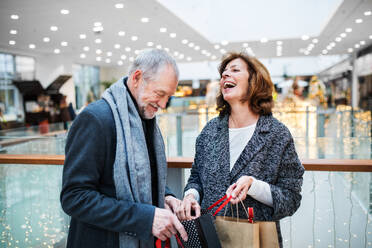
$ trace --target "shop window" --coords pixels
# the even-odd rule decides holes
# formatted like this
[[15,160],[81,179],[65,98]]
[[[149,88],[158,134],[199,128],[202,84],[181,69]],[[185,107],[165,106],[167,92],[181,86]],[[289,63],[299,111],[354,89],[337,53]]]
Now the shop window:
[[76,103],[77,109],[79,109],[87,104],[96,100],[100,98],[100,80],[99,67],[95,66],[83,65],[73,65],[73,74],[75,86],[76,94]]

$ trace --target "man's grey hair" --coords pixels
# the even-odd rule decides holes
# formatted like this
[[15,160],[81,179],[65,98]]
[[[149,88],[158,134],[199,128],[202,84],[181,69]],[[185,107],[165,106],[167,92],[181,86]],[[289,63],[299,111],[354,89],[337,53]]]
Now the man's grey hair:
[[138,55],[129,69],[128,75],[130,75],[137,70],[141,70],[146,81],[147,80],[156,80],[157,77],[160,70],[167,66],[167,65],[172,67],[175,73],[178,81],[179,75],[179,71],[176,62],[166,51],[158,49],[145,49]]

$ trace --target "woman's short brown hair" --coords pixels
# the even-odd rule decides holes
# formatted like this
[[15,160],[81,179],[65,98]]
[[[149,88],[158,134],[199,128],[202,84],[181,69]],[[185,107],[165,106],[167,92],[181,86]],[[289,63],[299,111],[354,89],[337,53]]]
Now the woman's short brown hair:
[[[265,66],[257,59],[248,55],[244,53],[230,53],[225,57],[224,57],[219,67],[219,72],[221,77],[228,63],[235,59],[240,58],[246,63],[249,75],[248,80],[248,89],[245,98],[241,101],[249,101],[249,106],[251,111],[256,114],[264,115],[271,114],[274,103],[272,95],[274,87],[269,73]],[[217,109],[220,113],[220,117],[231,113],[231,106],[224,100],[220,89],[219,94],[217,98]]]

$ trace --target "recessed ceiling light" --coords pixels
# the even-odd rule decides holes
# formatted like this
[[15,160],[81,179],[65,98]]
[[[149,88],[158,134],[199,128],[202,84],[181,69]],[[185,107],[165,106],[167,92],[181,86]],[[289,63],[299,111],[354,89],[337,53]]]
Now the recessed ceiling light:
[[222,43],[221,44],[224,46],[228,45],[228,41],[224,40],[220,42]]
[[164,48],[165,51],[168,52],[170,51],[169,48]]
[[311,41],[316,44],[317,42],[318,44],[318,39],[315,38]]
[[141,17],[141,22],[145,23],[149,22],[149,18],[145,17],[143,17],[142,19]]
[[268,39],[266,38],[261,38],[260,42],[263,43],[269,42],[268,41]]
[[100,57],[96,57],[96,61],[101,61],[103,59]]
[[310,37],[308,35],[304,35],[300,37],[302,38],[300,39],[304,40],[308,40]]
[[309,51],[305,51],[304,53],[305,55],[309,55],[311,53]]
[[60,12],[61,14],[66,15],[70,13],[69,10],[65,9],[62,9]]
[[370,34],[369,39],[372,39],[372,35],[371,36]]
[[176,37],[176,33],[171,33],[168,35],[172,38],[175,38]]
[[101,49],[97,49],[96,52],[96,54],[101,54],[102,52],[102,50]]
[[206,50],[202,50],[201,52],[203,55],[207,53],[207,51]]
[[84,59],[85,57],[86,59],[86,56],[83,52],[81,55],[80,53],[80,58]]
[[123,31],[119,31],[118,34],[120,36],[125,36],[125,32]]
[[50,42],[50,38],[48,37],[44,37],[43,40],[43,42],[47,42],[45,43]]
[[243,47],[245,47],[245,48],[249,46],[248,43],[243,43]]
[[50,29],[52,31],[57,31],[58,29],[58,27],[56,26],[51,26]]
[[120,47],[120,44],[115,44],[114,47],[116,49],[120,49],[121,45]]
[[348,50],[346,50],[350,53],[353,52],[353,48],[348,48]]
[[219,49],[221,47],[217,44],[215,45],[214,46],[215,49]]
[[220,51],[222,54],[226,53],[226,50],[225,49],[221,49]]
[[112,52],[108,51],[110,52],[108,52],[105,54],[109,57],[112,56]]
[[18,20],[19,18],[19,16],[15,14],[11,15],[10,18],[14,20]]
[[152,42],[147,42],[147,46],[151,47],[152,46],[155,44]]
[[86,34],[80,34],[79,37],[81,39],[86,39]]
[[213,60],[215,60],[217,58],[214,54],[211,58]]
[[178,50],[177,52],[176,50],[173,54],[174,56],[178,56],[179,54]]
[[98,33],[103,31],[103,29],[104,31],[103,26],[96,26],[98,27],[93,27],[92,31],[93,29],[93,32]]
[[123,65],[123,61],[119,60],[117,63],[119,66]]
[[178,57],[180,58],[178,59],[183,59],[185,57],[184,54],[180,54]]
[[212,55],[209,53],[205,55],[208,57]]
[[323,54],[327,54],[329,52],[327,50],[323,50],[322,53]]
[[111,63],[111,61],[108,57],[107,59],[105,59],[106,64],[107,63]]
[[361,46],[359,44],[355,44],[354,46],[355,48],[359,48]]
[[120,9],[124,8],[124,4],[122,3],[117,3],[116,5],[115,3],[115,8]]
[[340,37],[336,37],[335,40],[337,42],[339,42],[343,39]]
[[133,62],[134,61],[134,57],[130,57],[129,60],[129,61]]
[[125,55],[121,55],[120,59],[121,58],[123,60],[124,60],[128,57]]
[[198,51],[199,49],[200,51],[200,47],[199,46],[195,46],[194,49]]
[[91,49],[87,46],[84,46],[83,49],[85,51],[89,51]]
[[10,34],[15,35],[17,34],[17,30],[10,30]]
[[367,43],[364,41],[360,41],[360,45],[365,45]]
[[94,22],[94,26],[97,27],[103,26],[102,25],[102,23],[100,22]]
[[352,32],[352,28],[346,28],[345,31],[349,33]]
[[137,56],[140,52],[140,50],[135,50],[134,52]]
[[133,36],[132,35],[131,40],[134,41],[138,40],[138,37],[137,36]]
[[163,47],[161,45],[157,45],[156,47],[157,49],[161,49]]
[[192,42],[187,45],[190,47],[194,47],[194,42],[193,44]]
[[364,21],[360,18],[359,18],[355,20],[355,23],[359,24],[363,22]]
[[282,45],[284,43],[281,41],[277,41],[276,44],[278,45]]
[[131,48],[130,47],[126,47],[125,50],[125,51],[130,52],[131,50]]
[[57,54],[59,54],[60,53],[60,49],[54,49],[54,53]]
[[183,39],[182,42],[182,44],[187,44],[188,42],[188,40],[187,39]]
[[68,46],[68,42],[64,41],[62,41],[61,44],[61,46]]
[[329,45],[333,47],[337,44],[335,42],[331,42]]
[[15,45],[17,43],[13,40],[10,40],[9,43],[9,45]]
[[29,44],[29,48],[31,49],[35,49],[36,48],[35,44]]
[[192,61],[192,58],[191,57],[187,57],[186,60],[188,61]]
[[95,39],[95,43],[99,44],[102,43],[102,40],[98,38],[99,39]]
[[325,48],[327,48],[327,50],[331,50],[333,47],[329,45]]
[[164,33],[168,30],[164,27],[162,27],[161,29],[160,27],[160,32]]
[[364,12],[365,17],[366,16],[368,16],[372,15],[372,11],[368,11]]
[[343,38],[344,38],[348,35],[346,33],[342,33],[339,35]]

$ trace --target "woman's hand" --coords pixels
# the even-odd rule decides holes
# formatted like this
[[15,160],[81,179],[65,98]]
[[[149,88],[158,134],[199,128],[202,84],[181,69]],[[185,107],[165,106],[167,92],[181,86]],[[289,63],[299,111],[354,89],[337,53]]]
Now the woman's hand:
[[[179,206],[176,211],[176,214],[179,220],[181,221],[186,220],[190,220],[196,218],[200,216],[200,206],[196,200],[193,194],[189,194],[185,196],[182,202]],[[195,214],[195,216],[192,216],[191,214],[191,210],[194,210]]]
[[165,198],[165,202],[164,205],[165,209],[167,209],[171,211],[172,213],[176,213],[175,212],[181,203],[182,201],[176,198],[171,195],[167,195]]
[[236,183],[233,184],[227,189],[226,194],[228,198],[231,196],[232,196],[230,203],[233,204],[237,204],[241,199],[241,201],[245,200],[248,191],[253,181],[253,178],[250,176],[243,176],[239,178]]

